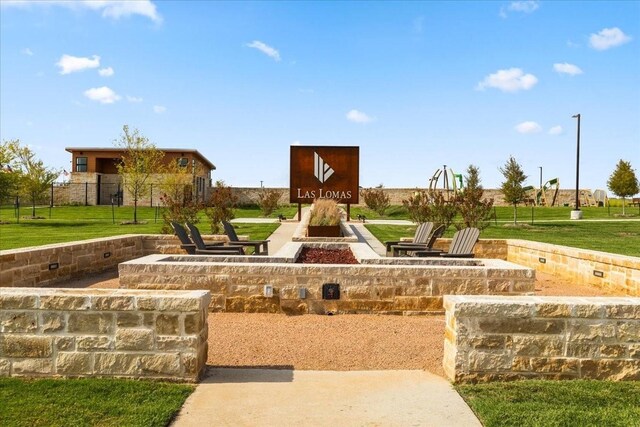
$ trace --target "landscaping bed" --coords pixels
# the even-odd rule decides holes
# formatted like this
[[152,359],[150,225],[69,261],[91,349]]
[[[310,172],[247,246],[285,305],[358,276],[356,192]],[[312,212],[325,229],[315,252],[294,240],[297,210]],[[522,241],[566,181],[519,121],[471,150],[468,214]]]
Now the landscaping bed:
[[318,264],[360,264],[357,260],[350,249],[328,249],[309,247],[303,247],[295,263]]

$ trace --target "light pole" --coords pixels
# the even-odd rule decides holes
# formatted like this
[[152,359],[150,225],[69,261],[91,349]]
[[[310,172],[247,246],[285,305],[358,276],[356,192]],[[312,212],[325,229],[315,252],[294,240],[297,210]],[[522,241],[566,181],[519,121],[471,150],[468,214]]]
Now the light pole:
[[542,189],[543,182],[542,173],[542,166],[539,166],[540,172],[540,189]]
[[579,197],[579,170],[580,148],[580,132],[581,118],[581,114],[577,114],[572,116],[572,118],[577,118],[577,148],[576,171],[576,184],[575,205],[575,209],[571,211],[571,219],[575,219],[578,220],[582,218],[582,211],[580,210]]

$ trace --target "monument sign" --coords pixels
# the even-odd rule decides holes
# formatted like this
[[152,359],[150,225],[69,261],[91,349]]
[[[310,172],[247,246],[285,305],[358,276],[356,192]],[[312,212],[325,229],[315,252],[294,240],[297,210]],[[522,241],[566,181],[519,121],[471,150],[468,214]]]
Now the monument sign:
[[290,203],[312,203],[317,199],[332,199],[339,203],[354,204],[359,203],[359,147],[327,146],[291,146],[290,157]]

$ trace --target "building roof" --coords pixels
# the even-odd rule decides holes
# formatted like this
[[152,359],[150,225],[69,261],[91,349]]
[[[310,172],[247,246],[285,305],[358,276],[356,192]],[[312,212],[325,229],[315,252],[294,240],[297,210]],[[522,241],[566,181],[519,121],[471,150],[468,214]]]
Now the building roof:
[[[198,151],[194,149],[176,148],[157,148],[158,150],[169,153],[192,153],[201,160],[206,165],[212,170],[216,169],[215,165],[211,162]],[[106,148],[102,147],[66,147],[65,150],[71,153],[80,151],[95,152],[124,152],[125,148],[115,147]]]

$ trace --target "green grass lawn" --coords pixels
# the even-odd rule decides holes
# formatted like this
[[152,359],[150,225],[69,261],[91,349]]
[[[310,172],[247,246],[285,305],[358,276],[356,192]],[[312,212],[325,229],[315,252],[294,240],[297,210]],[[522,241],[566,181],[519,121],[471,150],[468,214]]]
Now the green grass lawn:
[[143,381],[104,379],[46,379],[30,380],[3,378],[0,382],[0,426],[106,426],[166,426],[179,410],[188,396],[193,392],[194,386],[190,385]]
[[[122,225],[122,222],[129,221],[133,219],[133,209],[128,207],[114,208],[117,215],[115,223],[111,220],[112,211],[110,206],[95,206],[91,207],[79,206],[53,207],[50,220],[48,216],[48,208],[38,210],[37,214],[45,219],[21,219],[19,224],[13,216],[13,208],[0,209],[0,221],[8,222],[0,225],[0,250],[12,249],[33,246],[128,234],[160,234],[163,224],[161,216],[155,219],[155,209],[147,207],[139,208],[138,219],[147,223]],[[236,232],[241,235],[249,235],[252,240],[259,240],[265,239],[279,227],[278,223],[271,224],[235,224]],[[198,226],[203,234],[210,234],[206,217],[202,213],[201,220]]]
[[[480,238],[517,239],[522,239],[620,254],[634,256],[640,256],[640,221],[606,221],[592,222],[568,221],[566,222],[556,222],[536,223],[532,226],[522,227],[509,227],[502,224],[492,225],[482,231]],[[381,242],[397,240],[401,237],[412,237],[415,231],[415,226],[406,226],[365,224],[366,228]],[[444,237],[451,237],[455,231],[454,227],[450,227]]]
[[485,427],[514,426],[524,427],[531,426],[591,426],[595,427],[606,426],[635,427],[640,426],[640,382],[580,381],[535,381],[531,380],[503,383],[495,383],[457,386],[456,390],[460,393],[479,418]]

